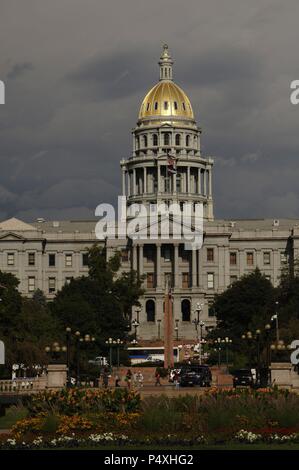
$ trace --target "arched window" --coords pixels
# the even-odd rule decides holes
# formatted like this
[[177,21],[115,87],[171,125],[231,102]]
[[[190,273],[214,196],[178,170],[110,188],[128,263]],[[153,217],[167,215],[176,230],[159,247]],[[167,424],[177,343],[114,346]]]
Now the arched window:
[[140,136],[136,137],[136,150],[139,150],[139,144],[140,146],[139,137]]
[[157,110],[158,108],[158,102],[155,102],[154,105],[154,109]]
[[153,146],[158,146],[158,135],[157,134],[153,134]]
[[143,137],[143,146],[146,147],[147,147],[147,137],[145,134]]
[[175,139],[175,145],[180,146],[181,142],[181,138],[180,134],[176,134]]
[[190,135],[187,135],[186,138],[186,146],[188,147],[190,144]]
[[183,301],[182,299],[181,305],[182,321],[190,321],[191,315],[191,309],[190,300],[186,299],[184,299]]
[[178,109],[178,105],[176,101],[174,101],[174,109],[177,110]]
[[146,301],[146,309],[147,321],[150,322],[155,322],[155,304],[154,300],[150,300],[152,299]]
[[168,133],[164,133],[164,145],[167,145],[168,146],[170,142],[170,134]]

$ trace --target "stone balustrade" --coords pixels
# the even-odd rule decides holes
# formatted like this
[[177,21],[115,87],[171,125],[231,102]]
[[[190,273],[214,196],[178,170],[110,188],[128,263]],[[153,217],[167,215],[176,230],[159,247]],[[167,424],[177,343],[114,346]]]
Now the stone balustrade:
[[46,388],[47,384],[47,376],[40,376],[42,377],[26,378],[19,378],[11,380],[0,380],[0,393],[8,393],[29,392],[42,390]]

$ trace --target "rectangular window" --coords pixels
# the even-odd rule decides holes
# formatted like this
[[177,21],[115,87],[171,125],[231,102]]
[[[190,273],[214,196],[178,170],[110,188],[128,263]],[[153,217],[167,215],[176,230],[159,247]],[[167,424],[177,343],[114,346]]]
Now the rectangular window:
[[65,257],[65,267],[72,267],[72,254],[66,254]]
[[207,248],[207,261],[209,262],[213,262],[214,260],[214,248]]
[[270,252],[264,252],[263,255],[263,261],[264,265],[270,265],[271,261],[270,254]]
[[164,277],[165,281],[165,286],[166,288],[168,284],[168,287],[172,287],[172,274],[170,273],[165,273]]
[[49,259],[48,257],[49,262],[49,266],[51,266],[51,267],[55,266],[56,262],[56,259],[55,254],[49,254]]
[[171,251],[169,246],[164,246],[163,249],[164,260],[167,261],[171,261]]
[[188,272],[184,272],[183,274],[182,272],[182,287],[185,288],[189,288],[190,284],[189,283],[189,274]]
[[7,265],[11,266],[15,264],[15,254],[13,253],[7,253]]
[[154,262],[155,258],[155,251],[153,246],[145,246],[144,249],[144,256],[147,262]]
[[32,277],[28,277],[28,292],[34,292],[35,290],[35,277],[31,276]]
[[152,273],[147,273],[146,277],[147,283],[147,288],[154,288],[154,274]]
[[288,262],[287,253],[284,251],[280,253],[280,261],[281,265],[283,265],[287,263]]
[[247,252],[246,256],[247,258],[247,265],[249,266],[253,266],[254,262],[254,253],[252,252]]
[[54,277],[49,277],[48,282],[49,293],[52,293],[56,291],[56,278]]
[[128,249],[121,249],[121,261],[124,262],[128,262],[129,260],[129,253]]
[[230,252],[230,265],[237,265],[237,253],[235,252]]
[[231,277],[230,275],[230,285],[231,285],[235,282],[237,281],[238,277],[236,275],[232,275]]
[[88,253],[83,253],[82,256],[82,266],[86,266],[84,267],[88,266]]
[[30,266],[34,266],[35,264],[35,253],[28,253],[28,265]]
[[210,289],[214,289],[214,273],[208,273],[207,276],[207,288]]

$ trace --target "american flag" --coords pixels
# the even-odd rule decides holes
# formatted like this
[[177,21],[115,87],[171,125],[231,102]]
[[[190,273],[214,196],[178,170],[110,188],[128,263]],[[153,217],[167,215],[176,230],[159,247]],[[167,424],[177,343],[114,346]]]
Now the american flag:
[[168,174],[176,174],[177,172],[176,165],[176,161],[175,157],[169,154],[167,154],[168,160],[167,159],[168,165]]

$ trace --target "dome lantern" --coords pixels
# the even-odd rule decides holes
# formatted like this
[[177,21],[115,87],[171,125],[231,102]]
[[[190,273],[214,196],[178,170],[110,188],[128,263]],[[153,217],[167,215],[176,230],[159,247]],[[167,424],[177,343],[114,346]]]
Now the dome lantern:
[[172,80],[172,69],[173,61],[171,56],[169,52],[168,45],[164,43],[163,47],[163,51],[159,61],[160,71],[160,80]]

